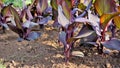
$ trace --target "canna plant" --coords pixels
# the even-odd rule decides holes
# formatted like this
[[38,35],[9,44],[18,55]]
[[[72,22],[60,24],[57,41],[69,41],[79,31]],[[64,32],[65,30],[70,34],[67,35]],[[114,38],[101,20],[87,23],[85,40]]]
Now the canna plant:
[[31,5],[31,9],[30,9],[33,16],[36,21],[40,26],[40,28],[43,28],[44,25],[48,23],[49,20],[51,20],[51,14],[52,12],[51,7],[48,6],[48,0],[34,0],[32,4]]
[[1,11],[3,7],[3,3],[4,2],[0,1],[0,26],[1,26],[4,33],[5,33],[6,28],[8,31],[9,29],[6,23],[5,22],[5,21],[1,13]]
[[[119,29],[120,25],[119,20],[120,16],[119,18],[120,11],[119,13],[119,8],[117,8],[117,6],[114,0],[95,0],[94,5],[93,3],[96,12],[94,13],[98,16],[97,17],[93,17],[96,15],[93,16],[89,14],[89,11],[88,14],[88,18],[91,19],[89,18],[94,18],[93,21],[87,20],[89,19],[85,19],[86,21],[90,23],[90,22],[93,23],[92,25],[94,29],[96,27],[96,29],[95,30],[98,38],[97,38],[96,42],[88,42],[91,44],[98,45],[97,47],[100,54],[103,54],[103,47],[105,47],[111,49],[120,51],[120,40],[116,38],[115,37],[116,30]],[[82,19],[78,18],[76,19],[75,20],[75,21],[80,22],[82,21],[80,20]],[[104,53],[110,53],[110,52],[105,50]],[[92,22],[96,20],[95,19],[97,20],[98,18],[98,21],[94,22]],[[111,37],[108,33],[108,32],[111,33]],[[97,24],[97,25],[94,27],[95,23],[96,24]],[[97,23],[98,22],[99,22],[98,25]]]
[[[120,43],[119,45],[120,41],[120,40],[116,38],[115,37],[116,30],[119,29],[120,26],[119,17],[120,19],[119,14],[120,16],[119,8],[116,7],[118,7],[115,2],[115,0],[98,0],[100,1],[96,0],[94,4],[95,8],[97,12],[100,17],[100,24],[101,28],[103,31],[101,33],[102,36],[101,37],[100,42],[99,40],[101,47],[103,46],[107,48],[120,51]],[[112,32],[111,33],[111,37],[107,34],[105,33],[108,31]],[[107,40],[108,35],[109,37]]]
[[[115,38],[114,37],[114,36],[116,32],[115,30],[120,27],[119,22],[119,15],[120,13],[118,8],[117,10],[114,8],[117,8],[116,4],[114,0],[95,0],[93,3],[93,0],[90,0],[89,4],[86,7],[82,13],[75,16],[73,15],[75,14],[71,12],[74,12],[73,7],[74,9],[73,5],[74,5],[76,0],[69,0],[71,1],[65,0],[59,0],[58,2],[57,0],[58,22],[61,26],[62,29],[61,30],[59,34],[59,41],[64,45],[64,49],[65,61],[67,62],[71,54],[71,52],[73,48],[73,46],[76,40],[81,39],[87,39],[87,41],[85,40],[86,43],[92,44],[96,44],[98,49],[98,51],[100,54],[103,53],[103,47],[109,48],[110,49],[114,49],[120,51],[120,47],[119,43],[120,43],[119,39]],[[76,36],[74,36],[75,30],[76,29],[78,24],[79,24],[82,23],[83,25],[83,26]],[[112,35],[111,38],[107,39],[108,35],[106,31],[107,31],[110,30]],[[79,8],[77,8],[77,11],[82,10]],[[95,8],[92,11],[91,8]],[[92,6],[93,4],[93,7]],[[76,10],[75,11],[76,13]],[[109,44],[110,43],[112,44]]]
[[20,38],[19,37],[18,41],[22,41],[23,39],[28,40],[33,40],[37,39],[40,35],[42,33],[35,32],[31,32],[31,27],[34,25],[32,24],[36,25],[38,25],[30,21],[31,17],[31,15],[29,15],[30,11],[28,10],[27,9],[28,16],[28,20],[25,21],[28,21],[24,23],[24,21],[23,23],[24,19],[20,18],[20,16],[16,10],[11,6],[13,5],[7,5],[9,6],[5,6],[2,10],[2,16],[4,17],[6,22],[11,30],[18,34]]
[[[95,32],[92,27],[88,24],[85,26],[85,24],[79,32],[77,36],[74,36],[75,30],[76,28],[77,30],[77,28],[79,24],[80,23],[76,23],[78,22],[74,20],[77,18],[75,18],[73,14],[75,14],[71,12],[75,11],[71,9],[75,8],[73,6],[75,5],[76,1],[77,0],[68,0],[70,1],[66,0],[59,0],[58,2],[57,0],[57,4],[58,8],[57,6],[58,10],[57,9],[58,13],[58,22],[61,26],[61,30],[59,34],[59,42],[64,45],[64,50],[65,60],[67,63],[69,59],[73,48],[74,46],[75,41],[78,39],[82,38],[87,37],[95,33]],[[81,21],[81,22],[85,22],[87,20],[84,18],[82,18],[86,13],[87,12],[83,12],[81,15],[81,19],[80,17]],[[90,7],[92,3],[92,0],[87,7],[86,10],[90,9]]]

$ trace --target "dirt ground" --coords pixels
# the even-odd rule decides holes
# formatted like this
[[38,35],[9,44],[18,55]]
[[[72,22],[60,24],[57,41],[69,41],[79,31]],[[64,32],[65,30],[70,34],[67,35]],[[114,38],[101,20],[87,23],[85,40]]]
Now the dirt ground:
[[8,31],[4,34],[1,33],[0,36],[0,60],[6,67],[7,68],[120,68],[120,55],[116,54],[107,55],[106,57],[102,57],[101,55],[97,54],[97,51],[95,47],[89,48],[91,47],[87,47],[81,46],[80,48],[79,44],[76,44],[74,51],[81,51],[86,55],[82,58],[73,56],[71,57],[69,62],[67,66],[64,62],[63,47],[64,46],[59,46],[58,41],[57,43],[58,37],[58,29],[53,28],[51,26],[47,26],[42,30],[38,31],[42,33],[42,34],[40,38],[34,41],[27,41],[17,42],[18,35],[11,31]]

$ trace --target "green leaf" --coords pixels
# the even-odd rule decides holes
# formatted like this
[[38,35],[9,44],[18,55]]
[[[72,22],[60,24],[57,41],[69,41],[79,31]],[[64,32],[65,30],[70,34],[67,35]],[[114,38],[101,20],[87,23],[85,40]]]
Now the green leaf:
[[83,3],[79,3],[78,6],[79,9],[84,10],[86,9],[86,7]]
[[102,26],[103,29],[107,26],[108,22],[114,17],[119,15],[120,13],[120,12],[117,12],[113,13],[103,14],[100,18],[100,22]]
[[105,13],[108,13],[116,11],[115,10],[116,5],[114,0],[96,0],[94,4],[94,6],[96,10],[100,16]]
[[114,17],[113,21],[114,19],[114,23],[120,30],[120,16],[118,16]]
[[57,10],[58,9],[57,0],[51,0],[51,5],[53,9]]

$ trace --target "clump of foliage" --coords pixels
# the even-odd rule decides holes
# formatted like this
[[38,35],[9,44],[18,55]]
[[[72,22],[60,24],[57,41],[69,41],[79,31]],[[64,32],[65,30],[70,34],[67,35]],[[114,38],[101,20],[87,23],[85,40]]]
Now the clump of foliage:
[[[35,32],[33,33],[31,29],[34,25],[37,25],[44,26],[44,24],[47,24],[48,20],[51,20],[51,16],[53,17],[54,23],[55,24],[61,29],[59,33],[59,43],[63,45],[64,45],[64,49],[65,61],[68,62],[71,55],[71,53],[74,47],[74,43],[79,39],[84,40],[79,44],[84,43],[86,43],[96,45],[100,54],[105,53],[105,51],[103,51],[103,47],[105,47],[111,49],[120,51],[120,40],[115,37],[115,35],[118,29],[120,29],[120,20],[119,22],[120,16],[120,6],[116,4],[115,0],[51,0],[50,5],[51,3],[52,9],[49,5],[48,7],[48,0],[33,0],[32,3],[33,4],[27,5],[29,6],[24,5],[22,11],[16,11],[16,9],[11,4],[2,8],[1,15],[1,20],[3,19],[8,25],[10,29],[18,34],[20,38],[29,40],[33,40],[39,37],[40,35],[40,33]],[[78,28],[80,24],[82,24],[82,28],[77,32],[76,31]],[[112,34],[111,35],[107,34],[108,32]],[[77,33],[77,35],[74,34]],[[12,0],[8,0],[10,1]],[[22,3],[24,3],[23,1]],[[107,53],[109,53],[108,51]]]
[[[97,45],[97,46],[99,53],[103,53],[103,47],[104,47],[117,50],[120,51],[119,46],[120,48],[119,42],[120,44],[120,40],[115,38],[114,37],[116,28],[119,28],[119,16],[120,12],[119,11],[115,9],[117,7],[115,1],[113,0],[94,0],[96,1],[91,0],[87,1],[83,0],[84,1],[82,5],[86,5],[86,8],[84,9],[80,7],[79,3],[82,3],[78,0],[62,0],[56,1],[52,0],[52,6],[57,12],[58,10],[58,18],[57,16],[58,22],[61,26],[62,30],[60,31],[59,38],[60,44],[61,42],[64,46],[65,61],[66,60],[67,62],[69,58],[75,42],[76,40],[81,39],[86,43]],[[75,30],[78,26],[80,23],[84,25],[83,26],[79,32],[78,35],[74,36]],[[107,36],[105,35],[107,30],[111,30],[110,31],[112,35],[112,36],[108,38],[110,39],[106,39]],[[84,40],[85,39],[87,40]],[[112,44],[109,44],[110,43]]]
[[[13,3],[14,6],[18,8],[22,8],[23,6],[23,0],[3,0],[4,4],[9,5],[11,3]],[[26,0],[25,4],[30,4],[32,1],[33,0]]]

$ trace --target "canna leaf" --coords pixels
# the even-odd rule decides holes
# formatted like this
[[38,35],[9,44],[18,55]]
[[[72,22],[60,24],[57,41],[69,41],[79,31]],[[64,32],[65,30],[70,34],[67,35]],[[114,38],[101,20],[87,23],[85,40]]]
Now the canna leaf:
[[105,28],[110,20],[116,16],[118,16],[120,13],[120,12],[117,12],[113,13],[103,14],[100,18],[100,22],[102,26],[103,30]]
[[97,17],[99,16],[91,14],[91,11],[89,9],[88,14],[88,18],[91,22],[90,23],[93,28],[96,32],[98,36],[102,36],[101,35],[100,22],[100,18]]
[[10,6],[12,5],[10,5],[6,6],[4,9],[3,7],[2,13],[4,17],[7,16],[12,16],[13,17],[15,21],[16,27],[22,30],[23,30],[21,25],[22,23],[19,16],[18,12],[12,7]]
[[43,13],[46,9],[48,7],[48,3],[47,2],[49,1],[45,0],[38,0],[37,2],[36,0],[37,6],[37,10],[39,13]]
[[67,19],[70,20],[71,20],[71,9],[72,7],[71,0],[63,0],[62,2],[62,6],[63,12]]
[[101,33],[99,23],[99,18],[96,16],[92,14],[88,11],[88,17],[89,19],[84,18],[80,17],[74,19],[76,20],[73,21],[78,22],[86,22],[92,26],[92,27],[96,32],[98,36],[101,36]]
[[113,39],[103,42],[100,43],[107,48],[114,50],[119,50],[120,52],[120,40],[115,38],[111,38]]
[[26,14],[27,8],[25,8],[21,11],[20,18],[22,21],[23,22],[24,22],[28,19],[26,19]]
[[0,0],[0,13],[1,11],[3,6],[3,2]]
[[1,11],[2,15],[5,17],[6,16],[10,16],[11,15],[9,10],[9,6],[5,6]]
[[80,31],[76,37],[72,37],[75,39],[78,39],[86,37],[94,33],[94,30],[91,29],[91,26],[90,28],[87,26],[83,26],[83,27]]
[[58,9],[57,0],[51,0],[51,3],[50,1],[52,8],[54,8],[56,11]]
[[42,19],[37,23],[41,24],[45,24],[49,22],[48,21],[52,19],[50,18],[52,17],[48,16]]
[[31,28],[39,24],[37,23],[32,22],[28,20],[24,23],[23,24],[22,26],[27,28]]
[[114,19],[114,23],[120,30],[120,16],[118,16],[114,17],[113,21]]
[[31,41],[38,39],[41,35],[41,33],[37,32],[30,32],[27,37],[26,40]]
[[16,25],[19,29],[22,29],[22,25],[21,27],[22,22],[21,21],[18,13],[13,7],[9,6],[11,8],[9,8],[12,15],[13,15]]
[[18,34],[20,37],[23,35],[23,31],[17,27],[11,24],[8,24],[9,28],[14,32]]
[[[80,39],[82,39],[86,37],[88,37],[90,38],[86,38],[89,39],[91,40],[91,38],[89,36],[95,33],[96,32],[92,29],[91,25],[90,27],[85,25],[84,25],[78,34],[78,35],[69,39],[68,38],[68,42],[74,41]],[[92,39],[94,39],[93,35],[92,38]],[[94,36],[96,36],[95,34]]]
[[70,23],[70,22],[63,13],[62,10],[62,8],[59,4],[58,9],[58,20],[59,24],[66,28],[67,28]]
[[89,4],[91,0],[80,0],[80,4],[81,3],[86,6],[88,6],[88,4]]
[[62,30],[59,34],[59,42],[61,42],[65,47],[67,45],[66,38],[66,33],[63,31]]
[[115,10],[116,5],[114,0],[96,0],[94,4],[94,6],[99,15],[101,16],[102,14],[114,12]]
[[83,3],[79,3],[78,6],[79,9],[84,10],[86,9],[86,7]]
[[28,20],[32,20],[33,18],[33,17],[30,11],[30,7],[29,5],[26,11],[27,13]]
[[69,8],[71,9],[72,7],[72,3],[73,5],[74,0],[64,0],[66,4],[68,7]]

